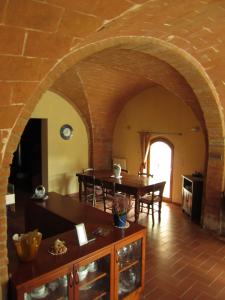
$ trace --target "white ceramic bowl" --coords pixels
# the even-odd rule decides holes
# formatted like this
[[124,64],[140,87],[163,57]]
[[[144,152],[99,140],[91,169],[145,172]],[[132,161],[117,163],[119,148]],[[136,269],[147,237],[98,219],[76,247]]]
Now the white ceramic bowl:
[[41,285],[43,286],[40,286],[36,288],[32,291],[32,294],[39,296],[43,295],[44,293],[45,295],[46,289],[45,285]]
[[88,266],[88,271],[91,272],[96,272],[97,270],[97,264],[94,260],[94,262],[91,262]]
[[79,282],[80,281],[81,281],[85,279],[88,273],[88,267],[86,266],[81,266],[78,271]]

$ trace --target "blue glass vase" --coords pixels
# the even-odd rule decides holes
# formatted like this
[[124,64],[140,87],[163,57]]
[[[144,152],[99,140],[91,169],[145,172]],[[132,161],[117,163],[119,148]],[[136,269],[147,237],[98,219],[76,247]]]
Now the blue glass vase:
[[117,227],[124,228],[126,225],[127,216],[126,212],[122,214],[113,214],[114,225]]

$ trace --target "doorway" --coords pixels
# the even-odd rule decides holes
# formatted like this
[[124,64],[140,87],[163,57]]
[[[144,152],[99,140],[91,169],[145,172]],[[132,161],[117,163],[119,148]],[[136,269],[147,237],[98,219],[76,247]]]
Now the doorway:
[[158,181],[166,181],[166,184],[164,190],[163,197],[171,201],[171,196],[172,176],[173,154],[173,146],[169,141],[162,139],[158,139],[151,142],[149,160],[150,174],[153,174],[155,180]]
[[16,151],[15,151],[12,163],[10,172],[9,183],[14,185],[16,194],[19,190],[20,191],[31,193],[38,185],[43,184],[43,162],[42,164],[43,156],[43,137],[42,139],[43,131],[43,119],[30,119],[27,124],[22,135]]

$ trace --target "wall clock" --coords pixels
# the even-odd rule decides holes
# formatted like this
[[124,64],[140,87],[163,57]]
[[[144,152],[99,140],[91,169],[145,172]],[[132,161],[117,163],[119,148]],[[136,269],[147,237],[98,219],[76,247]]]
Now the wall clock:
[[73,133],[73,129],[70,125],[66,124],[64,125],[60,128],[60,134],[63,139],[67,140],[71,139]]

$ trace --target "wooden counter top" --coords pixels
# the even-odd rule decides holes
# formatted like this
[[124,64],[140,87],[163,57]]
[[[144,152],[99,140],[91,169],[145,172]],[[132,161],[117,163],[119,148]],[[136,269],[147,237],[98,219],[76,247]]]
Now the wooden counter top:
[[[133,235],[140,231],[141,232],[145,231],[145,227],[136,223],[130,223],[130,227],[126,229],[120,229],[113,226],[113,222],[112,215],[104,212],[96,208],[84,204],[78,203],[71,198],[54,193],[49,193],[49,198],[43,202],[39,202],[31,200],[28,201],[26,209],[27,218],[26,223],[30,230],[33,230],[38,225],[44,229],[54,231],[54,228],[58,229],[58,224],[67,224],[62,226],[63,229],[71,227],[73,229],[62,233],[58,232],[57,235],[48,238],[42,241],[37,257],[32,262],[22,263],[18,261],[15,265],[11,266],[10,271],[13,275],[13,280],[17,282],[17,287],[25,282],[29,285],[30,281],[34,282],[37,277],[39,281],[41,277],[54,270],[56,273],[58,268],[66,268],[69,263],[74,262],[79,263],[80,260],[105,249],[123,240],[129,239]],[[109,233],[106,237],[96,236],[96,240],[80,247],[78,243],[76,231],[74,228],[74,224],[78,224],[81,223],[85,223],[87,233],[92,233],[97,227],[106,227],[109,229]],[[48,250],[57,238],[64,240],[68,249],[66,254],[58,256],[54,256],[48,253]],[[50,219],[52,223],[48,223]],[[60,227],[58,231],[62,231]]]

